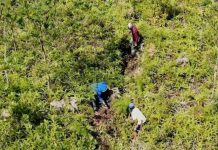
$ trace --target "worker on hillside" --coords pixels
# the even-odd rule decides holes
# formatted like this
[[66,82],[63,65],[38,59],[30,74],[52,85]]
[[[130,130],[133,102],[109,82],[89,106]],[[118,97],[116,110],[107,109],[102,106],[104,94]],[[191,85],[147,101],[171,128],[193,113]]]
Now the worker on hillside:
[[129,29],[132,35],[131,46],[131,55],[134,55],[137,47],[139,46],[142,41],[142,36],[140,36],[139,32],[136,26],[131,23],[128,24],[128,29]]
[[131,121],[133,121],[137,120],[137,125],[134,129],[134,134],[135,132],[136,136],[141,129],[143,124],[145,123],[146,119],[146,118],[139,109],[135,107],[134,103],[131,102],[129,105],[130,113],[131,117]]
[[102,106],[106,106],[107,108],[111,108],[110,107],[108,103],[108,101],[112,93],[112,89],[111,91],[108,86],[105,82],[98,82],[100,83],[93,84],[92,87],[94,89],[95,95],[95,101],[93,105],[95,111],[98,111]]

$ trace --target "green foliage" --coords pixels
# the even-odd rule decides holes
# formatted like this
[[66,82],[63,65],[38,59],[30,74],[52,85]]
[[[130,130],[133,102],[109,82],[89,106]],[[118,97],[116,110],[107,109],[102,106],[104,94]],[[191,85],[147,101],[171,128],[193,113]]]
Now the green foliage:
[[[216,69],[218,50],[217,43],[218,23],[217,2],[210,0],[157,0],[147,1],[143,0],[119,1],[109,0],[105,1],[87,0],[52,1],[46,0],[35,1],[27,0],[23,1],[9,0],[0,1],[0,110],[6,109],[10,112],[11,116],[5,119],[1,116],[0,125],[0,149],[94,149],[100,144],[98,135],[105,140],[111,149],[130,149],[131,145],[130,137],[134,126],[126,120],[126,110],[131,98],[148,119],[139,135],[139,139],[147,149],[217,149],[217,132],[218,108],[217,104],[218,94]],[[88,102],[94,97],[89,85],[99,81],[105,81],[112,87],[119,87],[125,89],[125,93],[120,98],[113,101],[111,112],[112,118],[94,128],[89,124],[89,120],[94,114]],[[122,68],[121,44],[126,48],[129,38],[127,27],[128,22],[135,23],[144,38],[144,47],[136,61],[140,73],[132,73],[128,68]],[[65,99],[72,95],[78,98],[78,112],[56,111],[49,106],[51,101]],[[177,63],[177,58],[188,58],[188,63],[182,65]],[[123,75],[121,69],[126,69],[129,74]],[[134,65],[132,61],[128,65]]]

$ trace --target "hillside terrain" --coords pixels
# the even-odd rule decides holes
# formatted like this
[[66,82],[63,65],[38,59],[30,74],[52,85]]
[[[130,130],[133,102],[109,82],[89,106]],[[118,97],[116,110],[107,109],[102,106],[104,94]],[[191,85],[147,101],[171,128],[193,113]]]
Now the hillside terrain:
[[[101,149],[122,150],[138,149],[147,150],[169,149],[194,150],[202,149],[213,150],[218,149],[218,4],[217,0],[86,0],[2,0],[0,6],[0,148],[9,150],[18,149],[36,149],[42,150],[46,149],[87,150]],[[90,85],[104,80],[112,88],[119,88],[120,94],[112,100],[108,117],[100,120],[98,124],[93,124],[94,112],[90,104],[94,97]],[[127,120],[126,109],[131,99],[147,118],[146,122],[136,141],[131,140],[134,125]],[[129,22],[134,23],[145,40],[143,46],[135,57],[130,57],[128,53],[131,36],[127,26]],[[71,104],[75,99],[78,109],[71,109]],[[66,107],[58,109],[54,107],[58,104]]]

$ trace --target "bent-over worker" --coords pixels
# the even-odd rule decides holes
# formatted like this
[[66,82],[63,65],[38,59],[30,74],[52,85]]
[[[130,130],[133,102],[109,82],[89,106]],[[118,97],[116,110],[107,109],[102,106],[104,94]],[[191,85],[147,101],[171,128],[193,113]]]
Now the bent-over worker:
[[95,109],[95,111],[100,110],[98,109],[105,105],[108,107],[106,108],[110,108],[109,104],[108,103],[109,97],[110,99],[111,91],[108,86],[105,82],[101,82],[94,84],[95,96],[95,107],[98,107],[93,109]]
[[134,130],[137,134],[141,129],[143,124],[145,123],[146,119],[146,118],[139,109],[135,107],[134,103],[130,103],[129,106],[130,111],[131,113],[131,117],[133,121],[137,120],[137,125],[134,129]]

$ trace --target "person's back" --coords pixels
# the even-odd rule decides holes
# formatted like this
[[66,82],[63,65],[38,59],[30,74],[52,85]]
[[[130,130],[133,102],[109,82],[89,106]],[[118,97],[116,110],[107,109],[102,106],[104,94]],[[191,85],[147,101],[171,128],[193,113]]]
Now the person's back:
[[132,111],[131,114],[131,116],[133,120],[137,120],[139,122],[136,124],[140,125],[143,124],[146,120],[146,118],[145,117],[139,109],[135,107]]
[[134,46],[138,46],[140,37],[138,30],[134,24],[131,29],[133,39],[134,43]]
[[138,30],[136,26],[130,23],[129,22],[128,27],[132,34],[132,38],[134,46],[138,46],[140,39],[140,35]]

